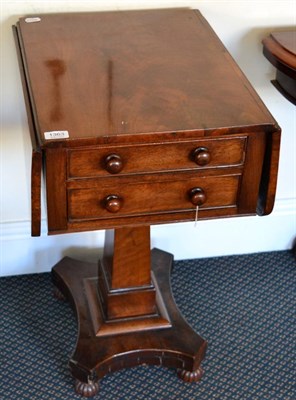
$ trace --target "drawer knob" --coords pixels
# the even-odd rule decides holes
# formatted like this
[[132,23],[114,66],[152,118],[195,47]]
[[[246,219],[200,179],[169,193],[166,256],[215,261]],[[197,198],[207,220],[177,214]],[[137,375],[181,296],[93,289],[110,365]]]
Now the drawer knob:
[[114,174],[120,173],[123,167],[123,163],[122,160],[120,156],[116,154],[109,154],[105,159],[105,167],[108,172]]
[[121,208],[123,204],[123,200],[117,195],[108,195],[104,200],[105,209],[110,212],[113,213],[117,213]]
[[193,160],[196,164],[200,166],[204,166],[208,164],[210,162],[211,158],[211,156],[208,148],[206,147],[199,147],[194,150],[193,150],[192,154]]
[[200,206],[205,203],[207,199],[206,196],[206,195],[203,189],[199,187],[195,187],[197,188],[192,188],[189,192],[189,196],[191,203],[195,206]]

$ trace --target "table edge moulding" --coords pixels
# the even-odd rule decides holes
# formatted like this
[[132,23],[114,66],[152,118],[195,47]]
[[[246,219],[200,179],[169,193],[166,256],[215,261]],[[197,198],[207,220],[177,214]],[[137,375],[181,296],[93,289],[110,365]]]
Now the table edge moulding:
[[21,18],[13,27],[32,142],[32,236],[40,236],[40,206],[41,174],[45,176],[48,234],[57,234],[106,229],[103,257],[98,263],[89,263],[65,257],[52,268],[52,277],[59,297],[69,299],[76,313],[78,324],[78,340],[69,364],[75,383],[76,392],[86,397],[94,396],[99,390],[99,379],[110,372],[144,363],[176,368],[180,378],[187,382],[198,382],[203,374],[201,365],[208,344],[183,318],[174,301],[170,284],[170,271],[173,265],[173,255],[150,247],[150,225],[213,218],[270,214],[275,198],[281,130],[248,81],[199,11],[181,8],[177,9],[32,15]]

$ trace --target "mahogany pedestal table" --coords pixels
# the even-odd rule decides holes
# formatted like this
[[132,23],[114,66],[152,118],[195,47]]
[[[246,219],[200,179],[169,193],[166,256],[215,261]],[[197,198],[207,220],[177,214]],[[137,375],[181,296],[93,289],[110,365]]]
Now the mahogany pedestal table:
[[271,213],[275,196],[280,140],[280,128],[211,28],[198,11],[187,9],[39,15],[21,18],[14,29],[33,148],[32,159],[32,236],[40,235],[40,176],[43,168],[46,186],[48,234],[57,234],[102,229],[106,230],[104,253],[99,265],[79,261],[66,257],[52,269],[53,280],[60,292],[72,302],[78,318],[78,338],[76,348],[69,364],[76,381],[76,392],[91,397],[98,391],[98,380],[111,371],[144,363],[176,368],[181,379],[191,382],[199,380],[202,375],[201,363],[205,355],[206,341],[193,330],[182,317],[172,297],[169,280],[173,255],[156,249],[150,251],[150,225],[155,224],[195,220],[197,214],[200,219]]

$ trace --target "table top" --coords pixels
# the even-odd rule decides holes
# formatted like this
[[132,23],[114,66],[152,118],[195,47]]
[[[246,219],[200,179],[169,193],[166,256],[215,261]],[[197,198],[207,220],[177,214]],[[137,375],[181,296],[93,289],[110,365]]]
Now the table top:
[[292,30],[294,31],[285,31],[275,32],[271,33],[271,37],[281,46],[286,50],[296,57],[296,30]]
[[160,138],[182,132],[185,136],[194,132],[197,136],[222,132],[233,129],[239,132],[240,128],[274,125],[275,121],[266,109],[252,87],[208,24],[198,11],[187,9],[167,9],[163,10],[53,14],[21,18],[17,27],[27,81],[39,144],[44,147],[53,142],[46,132],[67,132],[69,137],[55,135],[54,142],[71,142],[79,140],[88,144],[128,140],[138,140],[134,136],[146,134],[156,135]]

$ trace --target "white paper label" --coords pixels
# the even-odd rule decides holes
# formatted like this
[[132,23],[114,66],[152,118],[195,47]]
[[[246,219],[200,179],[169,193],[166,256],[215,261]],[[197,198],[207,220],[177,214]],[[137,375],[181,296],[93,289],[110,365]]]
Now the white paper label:
[[67,131],[51,131],[47,132],[44,132],[44,136],[46,140],[53,140],[69,138],[69,132]]
[[41,20],[41,18],[39,17],[29,17],[25,19],[25,22],[28,23],[33,23],[40,22]]

